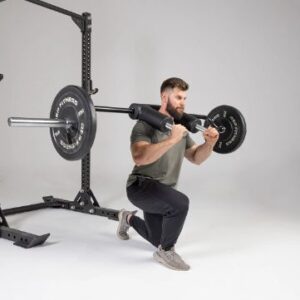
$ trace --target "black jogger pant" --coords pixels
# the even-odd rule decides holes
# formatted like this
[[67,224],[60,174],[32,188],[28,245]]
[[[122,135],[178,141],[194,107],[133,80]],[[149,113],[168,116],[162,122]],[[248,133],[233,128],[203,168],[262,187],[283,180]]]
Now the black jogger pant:
[[161,245],[163,249],[167,250],[174,246],[182,230],[189,207],[189,200],[187,196],[171,187],[161,183],[155,180],[143,177],[138,177],[138,179],[131,185],[127,189],[127,195],[132,204],[144,211],[144,220],[134,215],[130,218],[130,225],[145,239],[155,246]]

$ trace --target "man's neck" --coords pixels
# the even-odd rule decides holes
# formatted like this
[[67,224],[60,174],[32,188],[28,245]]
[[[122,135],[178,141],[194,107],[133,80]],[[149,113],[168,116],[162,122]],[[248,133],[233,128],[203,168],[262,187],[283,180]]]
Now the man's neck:
[[167,116],[172,118],[173,120],[173,117],[165,110],[167,109],[163,109],[162,105],[158,111],[162,114],[167,115]]

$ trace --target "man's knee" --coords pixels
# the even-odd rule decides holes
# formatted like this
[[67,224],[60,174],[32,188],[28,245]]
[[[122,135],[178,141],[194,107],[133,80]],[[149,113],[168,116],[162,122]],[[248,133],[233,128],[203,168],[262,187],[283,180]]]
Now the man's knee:
[[174,208],[178,213],[185,214],[188,212],[189,208],[189,199],[185,194],[181,193],[180,192],[180,196],[178,196],[177,201],[175,203]]
[[189,208],[189,202],[190,202],[188,197],[187,196],[183,194],[181,203],[182,207],[182,211],[184,212],[188,212]]

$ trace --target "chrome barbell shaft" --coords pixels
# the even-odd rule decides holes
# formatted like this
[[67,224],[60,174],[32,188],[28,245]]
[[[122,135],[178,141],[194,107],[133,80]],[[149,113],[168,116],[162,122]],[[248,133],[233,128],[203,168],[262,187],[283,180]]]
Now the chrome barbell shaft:
[[[200,125],[196,125],[196,129],[202,132],[204,132],[207,128],[204,127]],[[173,126],[174,125],[170,123],[166,123],[165,126],[167,129],[172,130]]]
[[194,127],[196,127],[196,129],[202,132],[204,132],[207,128],[204,127],[198,124]]
[[12,117],[8,118],[8,125],[11,127],[40,127],[61,128],[69,128],[72,126],[72,122],[67,120],[58,119],[42,118],[31,118],[15,117]]

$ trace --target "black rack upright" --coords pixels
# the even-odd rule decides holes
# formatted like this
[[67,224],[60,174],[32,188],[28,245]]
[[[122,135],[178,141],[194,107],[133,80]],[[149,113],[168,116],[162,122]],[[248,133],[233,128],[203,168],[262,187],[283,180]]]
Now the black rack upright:
[[[101,216],[117,221],[119,210],[109,209],[101,207],[95,197],[90,187],[90,172],[91,158],[90,152],[82,159],[81,166],[81,188],[73,201],[66,200],[49,196],[42,197],[45,202],[1,210],[0,206],[0,237],[14,241],[16,245],[28,248],[44,243],[50,235],[49,233],[40,236],[10,228],[6,219],[4,216],[25,212],[51,207],[54,208],[62,208],[84,213]],[[88,94],[95,94],[98,90],[92,88],[91,71],[91,35],[92,25],[91,14],[86,12],[81,15],[75,13],[43,1],[35,0],[24,0],[60,13],[70,16],[75,23],[80,28],[82,35],[82,86]]]

